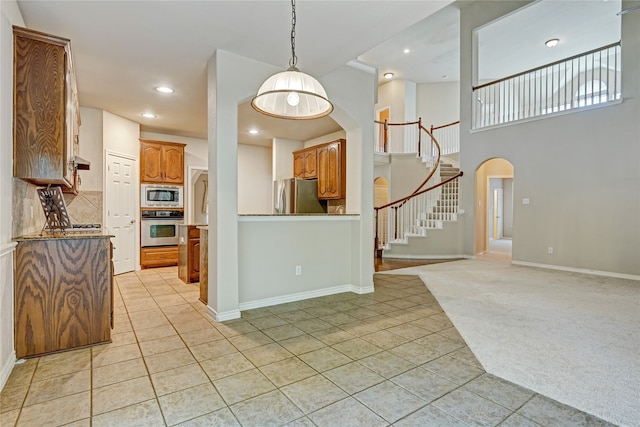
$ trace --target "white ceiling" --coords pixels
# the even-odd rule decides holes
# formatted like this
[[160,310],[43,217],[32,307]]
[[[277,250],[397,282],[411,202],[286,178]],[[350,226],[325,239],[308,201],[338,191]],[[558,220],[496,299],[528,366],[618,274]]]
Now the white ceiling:
[[[71,39],[81,106],[103,109],[141,124],[144,130],[206,139],[207,132],[206,64],[217,48],[287,69],[290,55],[291,5],[289,1],[45,1],[19,0],[18,4],[27,27]],[[297,0],[296,51],[299,69],[319,78],[354,59],[359,55],[430,15],[452,1],[325,1]],[[170,96],[155,93],[153,89],[159,85],[169,85],[177,90]],[[152,111],[159,116],[155,119],[145,119],[139,115],[144,111]]]
[[[288,0],[266,1],[130,1],[101,1],[17,0],[27,27],[71,39],[81,106],[102,109],[139,123],[144,131],[200,138],[207,138],[206,63],[217,48],[287,69],[290,54],[291,6]],[[374,66],[382,73],[392,70],[397,78],[419,83],[455,81],[459,79],[459,5],[469,2],[435,1],[297,0],[296,52],[300,69],[318,78],[355,59]],[[550,52],[540,44],[552,35],[562,40],[555,52],[562,56],[571,49],[581,52],[585,43],[598,46],[606,25],[592,20],[596,16],[612,22],[611,15],[620,10],[620,0],[546,0],[529,7],[514,21],[506,20],[482,34],[480,46],[487,58],[480,70],[491,78],[511,74],[510,63],[519,71],[527,68],[524,57],[542,65]],[[307,140],[338,130],[339,126],[330,118],[307,121],[290,121],[266,117],[254,112],[247,103],[239,107],[239,142],[269,146],[272,137]],[[169,85],[177,90],[173,95],[160,95],[153,90],[158,85]],[[139,115],[146,110],[158,114],[157,119],[145,119]],[[261,131],[257,136],[247,134],[254,126]]]

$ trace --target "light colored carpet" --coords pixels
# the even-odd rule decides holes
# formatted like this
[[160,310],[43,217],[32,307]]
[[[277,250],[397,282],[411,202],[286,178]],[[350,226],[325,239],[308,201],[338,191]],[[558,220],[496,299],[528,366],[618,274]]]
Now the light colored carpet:
[[388,274],[418,274],[438,301],[484,367],[486,371],[558,401],[622,426],[640,426],[640,282],[512,265],[503,258],[493,256],[389,271]]

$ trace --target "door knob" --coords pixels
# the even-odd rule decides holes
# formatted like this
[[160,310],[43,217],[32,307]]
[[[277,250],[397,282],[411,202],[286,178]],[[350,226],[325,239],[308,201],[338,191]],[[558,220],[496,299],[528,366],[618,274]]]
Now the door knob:
[[136,219],[131,219],[130,223],[132,223],[132,224],[136,222]]

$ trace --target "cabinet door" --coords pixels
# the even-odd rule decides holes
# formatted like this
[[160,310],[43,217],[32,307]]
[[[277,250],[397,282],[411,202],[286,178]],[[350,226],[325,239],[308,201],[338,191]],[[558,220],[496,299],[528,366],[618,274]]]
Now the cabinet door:
[[14,300],[15,350],[18,358],[50,353],[109,341],[111,336],[111,303],[112,281],[110,257],[110,243],[108,238],[73,238],[37,240],[19,242],[15,254],[15,296]]
[[60,184],[71,187],[68,159],[70,154],[66,144],[65,116],[67,111],[65,102],[66,84],[66,55],[64,45],[35,39],[28,30],[14,29],[14,159],[13,168],[15,177],[24,179],[37,185]]
[[141,144],[141,176],[140,178],[142,183],[159,183],[163,182],[162,165],[162,145],[153,143],[145,143],[147,142]]
[[340,142],[336,142],[325,145],[317,150],[318,162],[318,197],[321,199],[337,199],[342,198],[342,175],[341,171],[343,167],[341,157]]
[[164,159],[163,157],[164,165],[164,182],[174,184],[183,184],[184,179],[183,175],[184,169],[184,148],[175,146],[164,146]]
[[294,177],[297,178],[304,178],[305,168],[305,164],[304,153],[302,152],[297,152],[293,153],[293,161]]
[[192,281],[199,281],[200,273],[200,242],[199,238],[197,239],[191,239],[189,247],[190,249],[191,270],[189,273]]
[[304,152],[304,178],[317,178],[317,150],[314,148]]

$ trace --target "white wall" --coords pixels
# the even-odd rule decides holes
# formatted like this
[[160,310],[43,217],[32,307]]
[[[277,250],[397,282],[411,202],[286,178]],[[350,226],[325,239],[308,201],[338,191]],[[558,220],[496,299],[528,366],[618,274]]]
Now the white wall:
[[280,138],[274,138],[272,145],[272,159],[273,171],[272,178],[274,181],[284,179],[292,178],[294,174],[293,167],[293,158],[292,153],[305,147],[302,141],[287,140]]
[[78,171],[81,181],[80,187],[81,191],[103,191],[104,173],[103,146],[103,111],[98,109],[80,107],[81,123],[79,137],[79,156],[91,162],[90,171],[82,170]]
[[338,139],[346,139],[346,133],[343,129],[343,131],[339,131],[316,138],[310,140],[304,141],[304,148],[306,148],[334,141]]
[[139,140],[140,134],[140,125],[136,123],[103,110],[103,145],[104,149],[117,153],[127,155],[139,160],[140,150]]
[[[318,219],[311,217],[283,218],[275,221],[271,218],[259,217],[240,218],[239,226],[239,279],[241,284],[239,300],[241,309],[251,308],[346,291],[367,292],[372,290],[351,286],[351,259],[353,249],[352,228],[359,225],[358,217],[342,216]],[[296,276],[295,271],[296,265],[301,267],[302,275]],[[319,252],[318,248],[333,248]]]
[[[388,107],[390,111],[389,123],[403,123],[407,121],[414,121],[415,117],[407,120],[407,114],[415,113],[415,107],[410,111],[406,111],[407,105],[406,99],[407,95],[407,83],[413,83],[400,80],[393,80],[378,86],[378,101],[374,107],[374,111],[378,111]],[[402,138],[402,132],[390,132],[389,152],[404,152],[404,141]],[[413,85],[413,97],[409,93],[409,97],[415,104],[415,82]]]
[[0,193],[5,200],[0,206],[0,389],[3,388],[15,362],[14,339],[14,318],[13,252],[15,245],[11,240],[12,236],[12,202],[14,197],[12,192],[13,138],[12,132],[13,102],[13,46],[12,25],[24,26],[24,22],[15,1],[1,1],[0,5],[1,9],[0,22],[0,153]]
[[417,88],[417,116],[422,119],[422,125],[429,130],[431,126],[439,126],[457,121],[460,119],[460,82],[448,82],[446,83],[435,83],[419,84]]
[[267,147],[239,144],[238,149],[238,214],[272,214],[272,193],[273,189],[272,172],[272,149]]
[[[461,9],[461,88],[468,88],[460,93],[461,131],[461,166],[466,175],[462,178],[461,207],[470,215],[474,215],[474,193],[466,190],[474,188],[474,172],[486,159],[498,157],[506,159],[514,165],[514,200],[513,261],[639,276],[640,270],[640,134],[640,13],[629,13],[622,16],[622,103],[493,129],[471,132],[472,80],[472,31],[477,28],[511,11],[524,2],[480,2]],[[465,232],[465,254],[474,254],[474,221],[467,221]],[[529,198],[530,204],[522,205],[522,198]],[[554,254],[548,254],[546,247],[554,247]],[[638,2],[624,2],[629,6]]]

